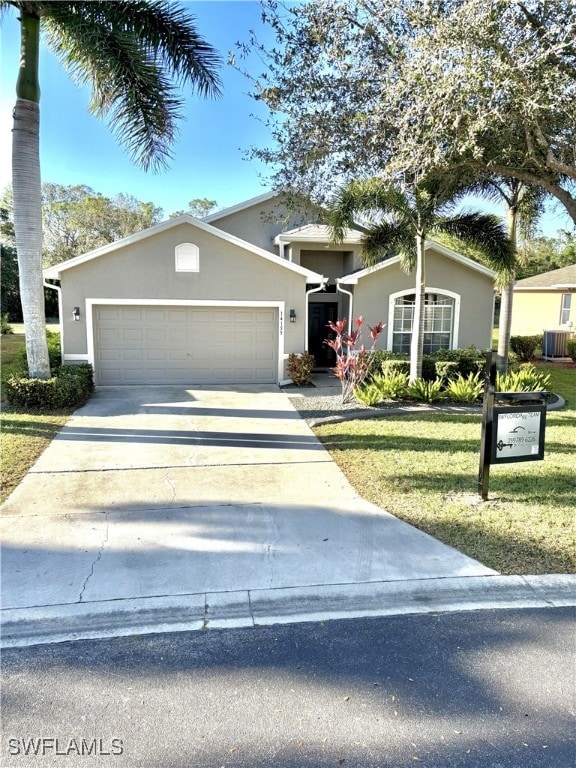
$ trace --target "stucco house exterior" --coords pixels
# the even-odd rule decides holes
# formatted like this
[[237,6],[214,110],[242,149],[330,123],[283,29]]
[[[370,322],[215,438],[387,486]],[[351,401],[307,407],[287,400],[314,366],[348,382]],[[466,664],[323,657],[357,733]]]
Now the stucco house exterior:
[[[409,347],[414,297],[414,277],[403,272],[396,257],[364,270],[360,256],[361,231],[349,230],[342,244],[331,244],[327,228],[317,222],[317,213],[291,214],[278,194],[268,193],[199,220],[186,214],[44,270],[45,283],[59,292],[63,359],[67,363],[90,362],[94,367],[96,385],[280,383],[287,380],[286,361],[290,352],[311,351],[319,368],[333,365],[332,351],[322,342],[328,337],[327,321],[362,315],[370,325],[381,321],[387,326],[379,341],[379,347],[404,351]],[[425,349],[490,346],[494,300],[494,272],[432,241],[426,244],[427,296]]]
[[540,335],[545,330],[573,330],[576,325],[576,264],[575,264],[517,281],[514,287],[511,328],[511,335]]

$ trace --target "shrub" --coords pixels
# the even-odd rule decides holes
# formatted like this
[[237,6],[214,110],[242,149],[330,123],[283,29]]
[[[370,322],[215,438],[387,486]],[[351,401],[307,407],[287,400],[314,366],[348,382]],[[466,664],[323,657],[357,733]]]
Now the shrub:
[[374,381],[360,385],[354,391],[354,395],[359,402],[369,406],[375,406],[382,400],[382,396],[378,387]]
[[576,362],[576,339],[571,339],[567,341],[567,353],[570,358],[575,362]]
[[551,378],[549,374],[539,373],[534,366],[529,364],[521,366],[518,370],[511,371],[504,375],[497,374],[496,387],[497,392],[536,392],[547,391],[551,386]]
[[67,408],[76,408],[84,404],[91,394],[93,390],[92,366],[86,363],[75,366],[61,366],[57,375],[45,380],[12,375],[5,382],[5,397],[11,405],[22,408],[45,411]]
[[430,403],[440,400],[443,396],[443,384],[441,380],[429,381],[422,378],[416,380],[407,387],[407,394],[414,399]]
[[409,374],[410,368],[410,364],[408,360],[400,359],[387,359],[382,364],[381,370],[384,377],[390,377],[400,373],[405,374]]
[[302,354],[298,355],[294,353],[289,354],[287,366],[287,372],[294,385],[298,386],[307,385],[312,383],[312,373],[315,363],[315,357],[307,352],[303,352]]
[[369,364],[368,378],[383,373],[383,366],[386,361],[393,360],[407,360],[408,356],[403,353],[401,353],[378,349],[369,351],[367,353]]
[[460,374],[454,379],[448,381],[446,385],[445,392],[450,399],[459,402],[471,403],[476,401],[482,397],[484,385],[480,372],[468,374],[466,378]]
[[8,314],[2,314],[0,317],[0,332],[2,335],[9,334],[13,333],[13,329],[9,322],[9,318]]
[[520,361],[527,362],[533,359],[537,348],[542,348],[543,339],[543,335],[535,335],[531,336],[510,336],[510,348]]
[[[347,403],[353,399],[355,390],[366,380],[370,367],[369,355],[361,341],[362,327],[364,323],[363,317],[354,318],[355,330],[345,331],[347,323],[346,319],[337,320],[334,324],[331,320],[327,324],[335,334],[335,338],[325,340],[324,343],[336,352],[336,366],[332,369],[336,377],[341,381],[342,389],[342,402]],[[380,321],[375,327],[369,327],[372,344],[371,352],[373,352],[378,337],[383,331],[384,326]],[[360,349],[355,347],[360,342]]]
[[375,378],[374,383],[377,387],[381,395],[381,399],[394,400],[400,399],[406,395],[409,381],[409,374],[406,372],[398,372],[387,376],[382,375]]
[[451,350],[447,349],[440,349],[436,351],[429,357],[436,362],[444,361],[457,363],[457,367],[455,373],[458,373],[465,377],[472,373],[476,373],[483,370],[486,362],[486,352],[480,350],[473,345],[467,348]]
[[441,360],[434,363],[436,378],[440,378],[444,381],[454,379],[457,375],[462,376],[458,371],[458,361],[447,361]]

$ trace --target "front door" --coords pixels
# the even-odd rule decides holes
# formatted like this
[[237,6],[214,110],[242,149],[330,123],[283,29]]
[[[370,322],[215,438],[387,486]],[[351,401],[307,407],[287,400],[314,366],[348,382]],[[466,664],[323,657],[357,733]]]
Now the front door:
[[308,351],[315,357],[315,366],[321,368],[334,366],[336,362],[335,352],[330,347],[323,343],[327,338],[334,338],[335,333],[326,326],[329,321],[336,322],[338,311],[338,302],[309,302],[309,326]]

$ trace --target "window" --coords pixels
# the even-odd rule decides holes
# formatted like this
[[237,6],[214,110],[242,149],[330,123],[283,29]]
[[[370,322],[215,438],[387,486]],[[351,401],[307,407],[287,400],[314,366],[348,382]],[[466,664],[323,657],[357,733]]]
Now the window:
[[177,272],[199,272],[199,247],[190,243],[183,243],[176,246],[175,251],[175,268]]
[[570,320],[571,304],[572,294],[563,294],[561,300],[560,325],[566,325]]
[[[439,349],[452,347],[455,299],[453,297],[438,293],[426,293],[425,297],[424,318],[424,354],[429,354]],[[411,340],[415,305],[415,294],[407,294],[396,297],[394,304],[392,350],[396,352],[409,353]]]

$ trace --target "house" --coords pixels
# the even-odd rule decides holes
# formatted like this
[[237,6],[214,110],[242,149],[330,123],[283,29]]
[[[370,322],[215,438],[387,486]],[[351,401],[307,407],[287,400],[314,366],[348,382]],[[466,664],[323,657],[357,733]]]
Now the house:
[[576,264],[575,264],[517,281],[514,287],[511,328],[511,335],[540,335],[545,330],[572,330],[576,324]]
[[[388,326],[379,341],[382,348],[408,351],[414,302],[414,277],[403,272],[397,257],[365,270],[360,257],[362,232],[350,229],[341,244],[331,243],[327,228],[318,222],[318,212],[291,213],[278,194],[268,193],[199,220],[186,214],[44,270],[46,284],[59,292],[63,358],[66,363],[92,362],[97,386],[130,384],[275,383],[286,381],[286,360],[290,352],[311,351],[319,368],[334,364],[333,352],[323,342],[328,336],[328,320],[363,315],[370,325],[382,321]],[[426,243],[427,295],[425,349],[490,346],[493,316],[494,272],[435,242]]]

